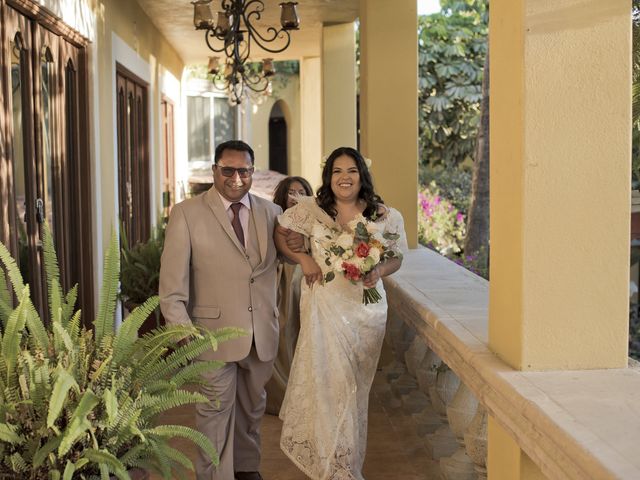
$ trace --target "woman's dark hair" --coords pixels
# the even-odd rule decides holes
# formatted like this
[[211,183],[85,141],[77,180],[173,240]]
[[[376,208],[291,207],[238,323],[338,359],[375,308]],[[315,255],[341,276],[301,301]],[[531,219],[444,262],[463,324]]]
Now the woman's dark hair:
[[275,189],[273,198],[273,202],[281,207],[283,211],[287,209],[288,192],[292,183],[299,182],[303,187],[307,196],[313,196],[313,191],[308,181],[302,177],[296,176],[291,176],[282,179]]
[[317,192],[317,202],[320,207],[332,217],[335,218],[337,214],[335,207],[335,197],[331,187],[331,181],[333,170],[333,166],[336,159],[344,155],[351,157],[355,161],[359,174],[361,187],[358,196],[366,202],[366,206],[363,214],[366,218],[371,219],[376,216],[378,209],[378,205],[384,203],[381,197],[375,193],[373,183],[372,177],[366,165],[364,158],[357,150],[350,147],[339,147],[332,152],[327,159],[322,172],[322,185]]

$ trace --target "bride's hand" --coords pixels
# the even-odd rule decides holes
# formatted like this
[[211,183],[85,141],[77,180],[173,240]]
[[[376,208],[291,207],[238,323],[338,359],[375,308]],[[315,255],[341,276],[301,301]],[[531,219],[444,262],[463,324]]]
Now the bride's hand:
[[310,288],[316,280],[321,283],[323,278],[322,270],[316,262],[310,257],[306,257],[301,263],[301,267],[307,284]]
[[370,288],[374,288],[381,277],[378,265],[368,273],[363,277],[363,286],[368,289]]

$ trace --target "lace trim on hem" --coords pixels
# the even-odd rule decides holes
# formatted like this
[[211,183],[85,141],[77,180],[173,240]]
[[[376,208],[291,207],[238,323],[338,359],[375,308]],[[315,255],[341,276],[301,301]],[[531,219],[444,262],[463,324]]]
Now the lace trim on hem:
[[[293,453],[286,449],[283,441],[281,438],[280,445],[281,450],[294,465],[312,480],[330,480],[334,479],[339,480],[358,480],[355,476],[345,469],[341,469],[338,471],[334,471],[333,474],[329,471],[323,476],[317,476],[313,473],[303,464],[293,457]],[[338,473],[343,473],[347,477],[336,477],[335,474]]]

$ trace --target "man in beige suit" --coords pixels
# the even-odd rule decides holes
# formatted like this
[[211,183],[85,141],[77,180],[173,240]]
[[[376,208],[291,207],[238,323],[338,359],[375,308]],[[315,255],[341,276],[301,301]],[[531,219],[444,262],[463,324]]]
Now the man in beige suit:
[[207,373],[201,390],[212,402],[197,405],[196,422],[198,429],[212,441],[221,459],[218,468],[201,452],[196,464],[197,480],[260,480],[260,422],[265,409],[266,397],[264,387],[271,375],[278,344],[278,314],[276,304],[276,252],[272,236],[277,215],[282,212],[279,206],[248,193],[252,182],[254,154],[249,145],[240,141],[228,141],[217,146],[213,169],[214,185],[208,192],[178,204],[173,208],[167,229],[160,274],[160,299],[162,312],[168,324],[194,324],[211,329],[229,326],[242,328],[248,332],[247,336],[221,343],[216,351],[209,351],[202,355],[202,360],[221,360],[227,363],[222,368]]

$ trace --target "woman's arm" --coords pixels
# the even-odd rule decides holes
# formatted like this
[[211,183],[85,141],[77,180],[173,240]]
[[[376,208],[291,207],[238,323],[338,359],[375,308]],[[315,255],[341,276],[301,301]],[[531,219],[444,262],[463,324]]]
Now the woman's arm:
[[295,263],[300,264],[308,286],[311,286],[316,281],[322,282],[323,276],[321,269],[312,257],[306,253],[302,252],[294,252],[288,245],[285,236],[278,233],[277,228],[274,234],[274,242],[279,253],[283,255]]
[[395,257],[396,258],[391,258],[379,264],[363,278],[363,284],[365,288],[373,288],[377,283],[379,279],[395,272],[399,269],[402,263],[402,259]]

